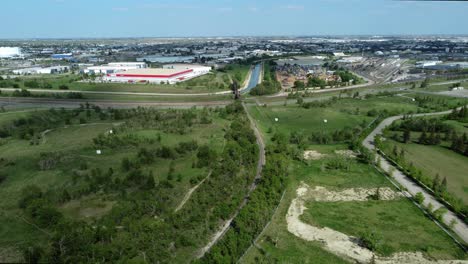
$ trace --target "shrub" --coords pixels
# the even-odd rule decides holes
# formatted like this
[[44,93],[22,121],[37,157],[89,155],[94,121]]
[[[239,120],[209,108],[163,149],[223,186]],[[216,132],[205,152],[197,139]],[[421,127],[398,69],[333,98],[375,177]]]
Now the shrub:
[[419,204],[423,204],[425,198],[421,192],[418,192],[414,197],[415,201]]

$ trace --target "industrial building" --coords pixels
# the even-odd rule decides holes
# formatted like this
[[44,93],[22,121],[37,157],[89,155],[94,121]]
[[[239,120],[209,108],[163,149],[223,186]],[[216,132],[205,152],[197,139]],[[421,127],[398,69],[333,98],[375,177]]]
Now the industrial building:
[[92,66],[87,68],[83,70],[83,73],[88,74],[97,74],[95,75],[104,74],[110,74],[125,71],[131,70],[142,69],[147,67],[145,62],[113,62],[115,63],[111,63],[104,65],[96,66]]
[[38,67],[26,68],[22,69],[12,70],[13,74],[21,75],[38,74],[57,74],[67,72],[71,69],[70,68],[69,66],[54,66],[50,67],[44,67],[46,68]]
[[114,82],[137,83],[163,83],[172,84],[180,82],[187,80],[209,73],[212,68],[199,65],[175,64],[170,65],[165,65],[164,68],[145,68],[129,70],[115,73],[110,73],[103,77],[104,81]]
[[0,58],[10,58],[19,57],[22,55],[21,50],[19,47],[0,47]]

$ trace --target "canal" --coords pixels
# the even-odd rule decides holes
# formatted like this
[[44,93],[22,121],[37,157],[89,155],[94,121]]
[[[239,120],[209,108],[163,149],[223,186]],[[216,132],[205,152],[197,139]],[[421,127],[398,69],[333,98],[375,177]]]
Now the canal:
[[257,86],[258,82],[259,84],[259,79],[261,75],[261,72],[262,68],[261,63],[260,63],[256,65],[252,71],[251,77],[247,86],[248,87],[241,92],[244,93],[249,93],[251,89],[252,89]]

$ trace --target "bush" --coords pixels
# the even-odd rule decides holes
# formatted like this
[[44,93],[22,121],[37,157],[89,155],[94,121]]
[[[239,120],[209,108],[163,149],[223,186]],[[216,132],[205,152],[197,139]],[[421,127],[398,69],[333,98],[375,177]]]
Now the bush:
[[418,192],[414,197],[415,201],[419,204],[423,204],[423,203],[425,199],[425,198],[421,192]]
[[0,173],[0,183],[1,185],[3,181],[4,182],[7,178],[7,175],[2,173]]
[[61,90],[67,90],[70,88],[68,86],[63,84],[64,85],[60,85],[59,88]]
[[360,245],[374,252],[378,251],[381,247],[381,243],[382,239],[381,236],[374,232],[364,232],[360,237]]

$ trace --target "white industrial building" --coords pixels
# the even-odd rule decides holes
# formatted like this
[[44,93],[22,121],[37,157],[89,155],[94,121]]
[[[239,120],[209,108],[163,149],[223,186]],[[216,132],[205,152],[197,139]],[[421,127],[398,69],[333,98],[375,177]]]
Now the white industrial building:
[[106,74],[103,78],[104,81],[114,82],[129,83],[163,83],[172,84],[188,80],[209,73],[212,67],[200,66],[202,65],[176,64],[169,64],[171,65],[166,65],[162,68],[146,68],[134,69],[118,72]]
[[420,61],[416,62],[416,66],[418,67],[422,67],[423,68],[437,65],[442,63],[442,61],[437,61],[433,60],[435,61]]
[[0,47],[0,58],[6,58],[21,57],[22,53],[21,54],[21,49],[18,47]]
[[50,67],[43,67],[45,68],[40,67],[36,67],[28,68],[13,70],[13,74],[21,75],[38,74],[57,74],[66,72],[70,70],[70,66],[54,66]]
[[86,74],[97,74],[95,75],[104,74],[110,74],[125,71],[138,69],[142,69],[147,67],[145,62],[113,62],[115,63],[111,63],[104,65],[96,66],[92,66],[85,69],[82,71]]

